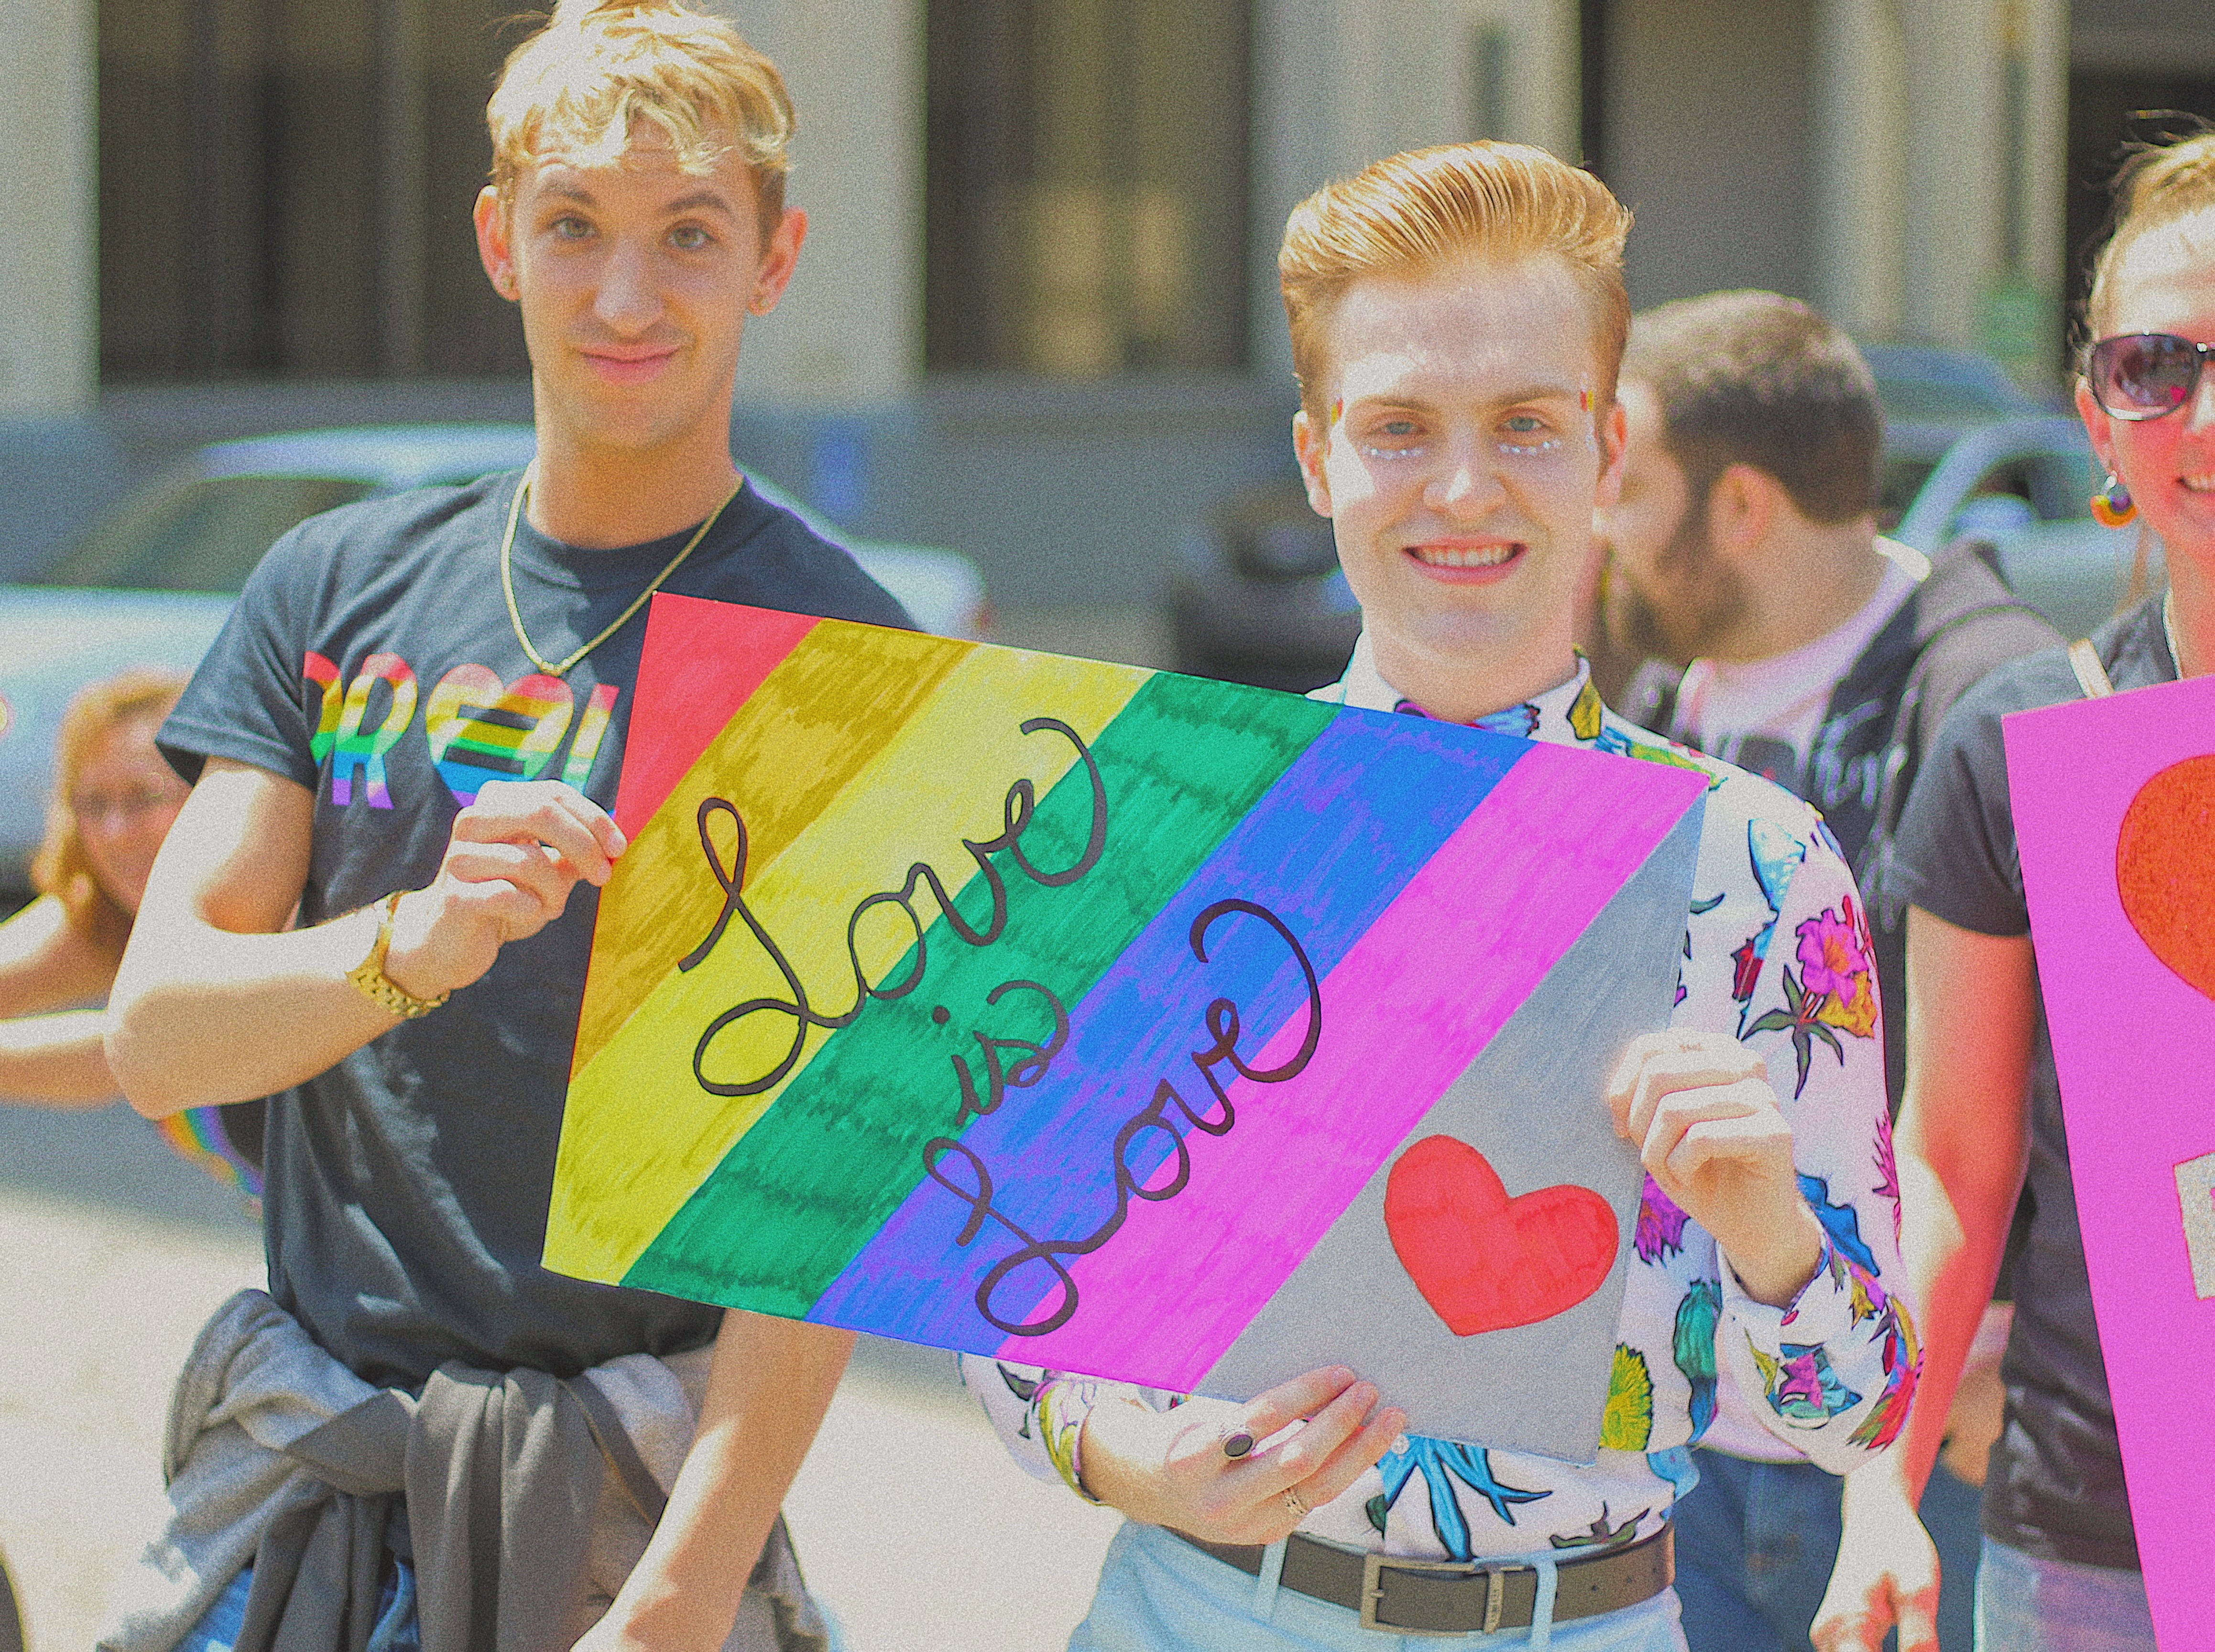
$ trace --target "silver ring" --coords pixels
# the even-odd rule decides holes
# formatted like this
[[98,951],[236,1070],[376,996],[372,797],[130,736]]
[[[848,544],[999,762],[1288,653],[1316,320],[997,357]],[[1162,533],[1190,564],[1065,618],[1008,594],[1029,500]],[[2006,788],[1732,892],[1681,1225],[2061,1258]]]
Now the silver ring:
[[1300,1495],[1296,1487],[1285,1490],[1282,1495],[1284,1502],[1297,1520],[1304,1519],[1310,1510],[1310,1507]]
[[1254,1436],[1249,1431],[1242,1429],[1227,1435],[1222,1441],[1222,1451],[1225,1458],[1234,1460],[1244,1458],[1253,1451],[1255,1443]]

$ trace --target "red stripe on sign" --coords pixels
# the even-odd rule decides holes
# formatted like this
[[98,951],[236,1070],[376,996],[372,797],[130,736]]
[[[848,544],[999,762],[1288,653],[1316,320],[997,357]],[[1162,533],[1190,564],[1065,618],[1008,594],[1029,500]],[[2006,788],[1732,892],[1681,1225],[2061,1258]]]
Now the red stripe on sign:
[[658,739],[627,756],[620,780],[614,818],[627,835],[636,835],[741,707],[819,621],[813,617],[665,593],[653,597],[629,720],[654,726]]

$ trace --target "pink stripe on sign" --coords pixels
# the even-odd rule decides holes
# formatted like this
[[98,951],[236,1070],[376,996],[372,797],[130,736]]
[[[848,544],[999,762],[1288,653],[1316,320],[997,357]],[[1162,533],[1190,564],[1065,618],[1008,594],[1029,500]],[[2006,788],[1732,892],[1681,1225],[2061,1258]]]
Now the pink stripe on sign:
[[[1125,1225],[1104,1247],[1071,1265],[1083,1307],[1066,1325],[1044,1337],[1009,1338],[999,1357],[1070,1371],[1144,1373],[1147,1384],[1187,1392],[1210,1370],[1449,1086],[1460,1076],[1705,790],[1704,775],[1660,766],[1602,769],[1592,753],[1535,743],[1323,981],[1324,1032],[1314,1059],[1298,1079],[1271,1086],[1240,1080],[1230,1088],[1238,1122],[1225,1136],[1186,1132],[1193,1166],[1186,1190],[1165,1202],[1133,1202]],[[1249,1065],[1265,1071],[1289,1058],[1305,1032],[1304,1006]],[[1592,790],[1611,791],[1609,820],[1567,845],[1548,823],[1589,817]],[[1458,971],[1438,967],[1441,956],[1467,960]]]

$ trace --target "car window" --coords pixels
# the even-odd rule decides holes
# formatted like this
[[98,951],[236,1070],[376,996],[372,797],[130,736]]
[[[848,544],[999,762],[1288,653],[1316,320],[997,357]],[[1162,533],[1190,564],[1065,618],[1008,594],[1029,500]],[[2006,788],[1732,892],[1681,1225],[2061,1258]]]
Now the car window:
[[1883,462],[1880,480],[1880,497],[1877,515],[1879,531],[1888,533],[1896,527],[1936,468],[1936,459],[1909,456],[1887,456]]
[[2041,523],[2079,521],[2089,517],[2089,480],[2084,462],[2077,455],[2046,452],[2016,456],[1994,465],[1981,477],[1956,511],[1948,530],[1948,538],[1966,533],[1995,538]]
[[1876,384],[1880,403],[1887,423],[1970,424],[1985,422],[2022,411],[2022,402],[2002,397],[1977,383],[1919,378],[1880,378]]
[[2039,523],[2003,540],[1997,546],[2002,569],[2016,594],[2046,615],[2065,637],[2083,637],[2118,610],[2162,588],[2167,577],[2157,543],[2141,564],[2141,549],[2135,529],[2115,530],[2101,528],[2087,520]]
[[276,538],[308,517],[365,498],[371,485],[352,479],[306,476],[220,476],[160,483],[110,512],[46,577],[47,583],[68,586],[236,593]]
[[2080,521],[2090,518],[2089,499],[2099,477],[2089,454],[2046,453],[2032,460],[2028,491],[2041,521]]

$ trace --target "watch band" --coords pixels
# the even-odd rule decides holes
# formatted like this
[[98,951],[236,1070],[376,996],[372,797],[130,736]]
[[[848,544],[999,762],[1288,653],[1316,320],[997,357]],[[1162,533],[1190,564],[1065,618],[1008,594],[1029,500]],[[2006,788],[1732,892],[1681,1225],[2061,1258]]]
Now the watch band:
[[367,957],[347,975],[348,981],[368,998],[391,1014],[410,1019],[423,1017],[446,1002],[451,994],[443,992],[433,998],[420,998],[406,992],[386,976],[383,968],[391,943],[395,909],[402,891],[395,890],[374,903],[379,920],[376,938]]

